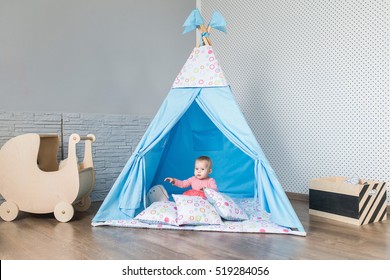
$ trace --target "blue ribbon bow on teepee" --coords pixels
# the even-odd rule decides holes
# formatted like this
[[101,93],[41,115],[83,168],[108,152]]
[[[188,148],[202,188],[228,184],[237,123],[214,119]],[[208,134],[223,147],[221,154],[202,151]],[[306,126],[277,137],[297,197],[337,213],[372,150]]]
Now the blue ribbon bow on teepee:
[[198,9],[194,9],[190,14],[183,25],[184,30],[183,33],[184,34],[196,29],[199,28],[199,29],[201,33],[202,41],[204,41],[203,37],[209,37],[209,33],[211,29],[212,28],[213,28],[226,33],[226,22],[222,15],[218,12],[216,10],[213,14],[207,29],[204,25],[204,21]]
[[226,33],[226,22],[221,13],[217,11],[215,11],[212,16],[211,20],[209,24],[209,26],[213,28],[223,32]]
[[205,23],[198,9],[194,9],[187,18],[183,26],[184,29],[183,34],[187,33],[195,29],[199,26]]

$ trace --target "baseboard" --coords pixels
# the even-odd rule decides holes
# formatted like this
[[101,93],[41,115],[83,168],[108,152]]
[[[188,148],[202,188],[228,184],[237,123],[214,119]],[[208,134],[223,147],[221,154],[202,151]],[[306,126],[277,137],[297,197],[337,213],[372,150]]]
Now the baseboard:
[[286,192],[287,197],[292,200],[306,201],[307,203],[309,200],[309,195],[307,194],[296,193],[290,192]]

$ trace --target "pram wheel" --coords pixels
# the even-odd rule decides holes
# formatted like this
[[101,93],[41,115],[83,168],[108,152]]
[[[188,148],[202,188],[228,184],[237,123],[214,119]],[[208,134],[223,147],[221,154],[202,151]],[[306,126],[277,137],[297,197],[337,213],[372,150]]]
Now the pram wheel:
[[18,216],[19,210],[17,204],[11,201],[6,201],[2,203],[0,207],[0,217],[5,221],[12,221]]
[[57,220],[61,222],[67,222],[72,219],[72,218],[74,214],[74,209],[72,205],[66,202],[61,202],[57,204],[54,209],[54,215]]
[[82,212],[86,211],[90,208],[91,204],[91,200],[90,197],[84,197],[82,200],[77,203],[73,205],[76,211]]

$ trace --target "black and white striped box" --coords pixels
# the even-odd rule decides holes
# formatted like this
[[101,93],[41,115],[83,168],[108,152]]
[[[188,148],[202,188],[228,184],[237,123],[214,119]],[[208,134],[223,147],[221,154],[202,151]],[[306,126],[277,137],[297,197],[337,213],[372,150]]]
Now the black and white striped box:
[[387,186],[386,182],[369,181],[361,179],[357,185],[346,183],[347,177],[328,177],[312,179],[309,185],[309,214],[319,216],[357,225],[364,225],[370,223],[387,220],[387,206],[386,202],[387,194]]

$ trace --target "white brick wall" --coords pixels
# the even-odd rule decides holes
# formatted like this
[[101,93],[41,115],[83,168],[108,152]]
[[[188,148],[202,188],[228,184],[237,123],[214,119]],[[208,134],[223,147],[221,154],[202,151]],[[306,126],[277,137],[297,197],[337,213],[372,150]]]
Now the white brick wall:
[[[61,136],[61,119],[63,119],[64,151],[65,159],[67,156],[68,138],[73,133],[84,135],[91,133],[96,136],[96,141],[93,145],[93,156],[95,171],[95,186],[91,196],[92,201],[99,201],[104,199],[111,187],[150,123],[152,117],[123,115],[95,114],[63,113],[19,112],[12,112],[0,111],[0,146],[2,146],[6,141],[15,136],[27,133],[57,133]],[[77,153],[79,160],[83,160],[84,146],[81,142],[77,147]],[[61,158],[61,146],[58,153],[59,158]]]

